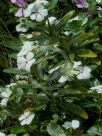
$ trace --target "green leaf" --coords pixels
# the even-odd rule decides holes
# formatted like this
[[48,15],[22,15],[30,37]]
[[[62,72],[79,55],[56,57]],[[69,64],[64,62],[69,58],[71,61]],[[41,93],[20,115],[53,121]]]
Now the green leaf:
[[66,135],[63,130],[61,126],[57,124],[53,123],[49,123],[47,127],[47,131],[50,135],[51,136],[66,136]]
[[11,53],[13,54],[9,54],[8,57],[15,59],[17,59],[17,53]]
[[97,54],[92,51],[88,49],[89,50],[83,50],[79,51],[81,52],[78,56],[85,58],[96,58],[97,56]]
[[59,116],[56,114],[55,114],[51,117],[53,117],[53,123],[57,123],[58,119],[59,121]]
[[[15,51],[19,51],[21,47],[20,48],[20,44],[19,41],[15,40],[16,41],[9,41],[11,40],[3,42],[2,41],[2,46],[6,47]],[[1,44],[1,43],[0,42],[0,44]]]
[[57,25],[56,23],[56,31],[60,32],[62,29],[63,28],[64,28],[67,23],[68,22],[71,17],[72,19],[73,14],[74,16],[75,11],[73,10],[71,11],[70,11],[67,13],[65,15],[60,21]]
[[88,115],[84,110],[84,109],[77,105],[76,104],[68,103],[69,104],[64,104],[63,103],[62,108],[64,107],[63,111],[65,108],[66,111],[71,112],[75,114],[77,114],[84,118],[84,119],[88,119]]
[[12,69],[8,69],[2,70],[6,73],[19,75],[24,75],[28,73],[24,70],[20,70],[16,68],[10,68]]
[[16,94],[16,103],[19,103],[21,99],[23,94],[23,90],[20,88],[18,88]]
[[102,45],[101,45],[97,43],[95,43],[94,46],[95,48],[101,52],[102,52]]
[[26,133],[27,131],[27,129],[25,127],[21,126],[19,127],[17,127],[11,128],[10,132],[13,134],[17,134]]
[[58,2],[58,0],[51,0],[49,4],[48,11],[54,9],[56,6]]
[[84,42],[89,41],[91,39],[93,39],[91,38],[95,35],[94,34],[93,32],[84,33],[86,32],[82,32],[74,36],[73,37],[73,41],[71,36],[71,39],[70,37],[69,45],[77,43],[79,46],[80,47],[83,43]]

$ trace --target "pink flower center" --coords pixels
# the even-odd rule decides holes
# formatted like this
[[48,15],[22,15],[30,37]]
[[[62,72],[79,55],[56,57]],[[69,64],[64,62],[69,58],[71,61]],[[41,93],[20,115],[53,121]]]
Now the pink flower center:
[[25,62],[27,65],[29,61],[26,59]]

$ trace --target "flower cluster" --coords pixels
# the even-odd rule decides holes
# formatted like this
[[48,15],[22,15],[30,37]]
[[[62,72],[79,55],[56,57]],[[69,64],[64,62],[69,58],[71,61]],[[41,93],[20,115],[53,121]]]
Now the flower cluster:
[[46,7],[43,6],[48,5],[48,1],[47,0],[43,0],[39,1],[41,0],[36,0],[36,1],[28,5],[26,9],[24,11],[24,17],[30,17],[31,20],[36,20],[34,21],[41,22],[43,19],[44,21],[44,19],[48,14],[48,10],[44,8]]
[[[76,132],[81,135],[83,131],[83,126],[85,119],[88,119],[88,114],[90,110],[91,105],[97,109],[97,115],[102,106],[98,107],[99,99],[90,94],[102,93],[102,83],[97,80],[102,78],[101,73],[101,55],[102,49],[100,44],[101,40],[99,40],[100,33],[99,29],[101,25],[100,18],[101,17],[100,10],[97,10],[97,14],[94,15],[97,5],[102,6],[100,5],[101,1],[99,0],[95,0],[93,7],[90,5],[90,1],[86,0],[72,0],[71,3],[73,10],[69,9],[70,4],[64,1],[37,0],[26,2],[23,0],[9,0],[17,7],[13,9],[15,10],[17,9],[15,16],[18,17],[18,21],[19,23],[16,27],[16,31],[19,32],[19,39],[20,44],[16,51],[19,50],[19,52],[10,56],[17,60],[17,68],[6,69],[5,72],[16,75],[11,79],[12,83],[4,88],[0,88],[0,100],[1,98],[0,107],[1,105],[0,118],[1,128],[0,136],[12,136],[21,135],[25,136],[36,135],[66,136]],[[60,9],[60,5],[64,5],[62,9]],[[100,75],[96,76],[99,71]],[[73,9],[77,8],[77,12]],[[5,125],[8,129],[4,129]],[[87,107],[87,101],[89,104]],[[13,133],[15,134],[8,134]]]

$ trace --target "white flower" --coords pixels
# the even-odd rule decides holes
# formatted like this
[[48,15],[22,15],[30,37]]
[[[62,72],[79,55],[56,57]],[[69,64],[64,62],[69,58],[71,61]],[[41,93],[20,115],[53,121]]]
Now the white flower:
[[102,7],[101,6],[97,6],[97,10],[100,11],[102,11]]
[[80,126],[80,122],[77,120],[73,120],[70,122],[68,121],[64,122],[64,124],[62,126],[67,129],[71,128],[76,129]]
[[101,3],[102,1],[102,0],[96,0],[97,3]]
[[32,51],[33,47],[34,48],[33,44],[34,46],[33,42],[29,41],[25,41],[27,42],[24,42],[24,44],[21,50],[21,51],[16,55],[20,57],[21,56],[25,55],[29,52]]
[[62,126],[67,129],[71,128],[72,127],[72,123],[68,121],[64,122],[64,124]]
[[48,25],[48,21],[50,25],[56,24],[57,19],[56,18],[56,17],[51,16],[51,18],[50,16],[46,22],[46,26]]
[[58,96],[58,92],[54,92],[53,95],[53,96],[57,97],[55,96]]
[[25,56],[18,56],[17,59],[17,65],[19,69],[23,69],[27,71],[28,72],[30,72],[30,69],[32,65],[33,65],[35,61],[34,54],[32,52],[28,52]]
[[102,85],[98,85],[98,86],[91,87],[90,89],[94,91],[95,89],[98,93],[102,93]]
[[29,17],[31,15],[32,11],[35,6],[35,2],[32,3],[28,5],[28,6],[24,11],[24,15],[25,17]]
[[72,32],[66,31],[63,33],[67,36],[69,36],[71,33]]
[[76,69],[79,71],[76,71],[77,78],[80,79],[89,79],[91,76],[91,72],[90,74],[91,70],[88,66],[81,67],[83,66],[80,66]]
[[6,106],[9,98],[11,96],[12,92],[9,88],[6,88],[6,90],[2,92],[1,92],[0,96],[4,99],[2,99],[0,104],[3,106]]
[[48,13],[47,9],[44,9],[44,7],[42,5],[36,4],[34,8],[31,16],[30,15],[31,20],[37,20],[35,21],[40,22],[44,20],[44,16],[45,18],[48,14]]
[[6,134],[5,134],[1,132],[0,131],[0,136],[6,136]]
[[36,3],[39,4],[48,5],[49,2],[46,0],[36,0]]
[[77,120],[72,120],[72,128],[75,129],[79,127],[80,126],[80,122]]
[[19,32],[27,32],[28,31],[28,27],[21,24],[18,24],[16,27],[16,31]]
[[44,20],[44,16],[45,18],[48,14],[48,10],[44,8],[43,4],[44,5],[45,5],[49,2],[45,0],[37,0],[31,4],[28,5],[27,9],[24,10],[24,16],[26,17],[30,17],[32,21],[33,20],[37,20],[35,21],[40,22]]
[[73,68],[78,68],[78,66],[80,66],[82,64],[81,61],[75,62],[74,60],[74,64]]
[[21,121],[21,125],[25,125],[28,124],[26,125],[30,124],[35,116],[35,114],[30,112],[31,111],[26,111],[28,112],[23,112],[25,113],[21,115],[18,120]]

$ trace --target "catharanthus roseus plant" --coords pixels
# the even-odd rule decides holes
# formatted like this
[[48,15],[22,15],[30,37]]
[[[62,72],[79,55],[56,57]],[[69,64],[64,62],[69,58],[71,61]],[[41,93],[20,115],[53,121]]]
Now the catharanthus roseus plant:
[[[102,133],[101,129],[97,128],[102,128],[101,121],[101,105],[102,99],[100,94],[102,93],[102,78],[101,63],[102,59],[101,54],[102,50],[101,43],[101,16],[102,18],[101,10],[97,10],[97,5],[101,6],[102,2],[94,0],[94,2],[87,0],[73,0],[69,2],[65,1],[57,0],[33,0],[29,1],[19,0],[11,0],[11,4],[13,9],[16,13],[14,17],[16,18],[18,23],[15,29],[19,34],[18,38],[20,39],[19,47],[17,51],[16,57],[13,56],[16,62],[16,66],[9,69],[6,69],[3,71],[14,75],[11,83],[5,87],[1,86],[0,90],[1,106],[0,116],[1,126],[0,131],[2,136],[54,136],[94,136]],[[95,127],[94,131],[91,130]]]

